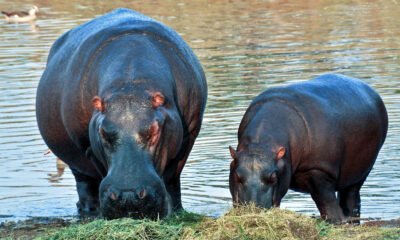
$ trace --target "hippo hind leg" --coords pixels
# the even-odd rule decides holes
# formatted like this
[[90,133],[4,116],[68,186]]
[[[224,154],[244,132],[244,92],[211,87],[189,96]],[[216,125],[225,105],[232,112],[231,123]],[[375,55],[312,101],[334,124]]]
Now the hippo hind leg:
[[335,224],[340,224],[345,222],[345,218],[337,200],[335,187],[336,183],[335,179],[333,179],[327,174],[322,171],[318,170],[311,170],[304,174],[304,176],[301,180],[311,194],[312,198],[316,204],[321,214],[321,218],[325,219],[329,222]]
[[339,202],[341,209],[342,207],[343,212],[346,217],[350,217],[349,222],[352,223],[359,224],[360,222],[360,214],[361,204],[360,193],[360,189],[364,181],[362,181],[362,183],[351,186],[339,191],[338,194]]
[[80,215],[84,216],[97,215],[99,207],[99,187],[101,180],[90,177],[77,172],[73,170],[72,171],[76,181],[77,193],[78,191],[79,200],[77,203],[77,207]]

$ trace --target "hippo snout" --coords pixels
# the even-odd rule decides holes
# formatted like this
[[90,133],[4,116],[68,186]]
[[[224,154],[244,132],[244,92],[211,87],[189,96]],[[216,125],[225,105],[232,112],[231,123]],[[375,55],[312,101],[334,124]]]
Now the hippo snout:
[[138,201],[144,201],[149,199],[154,198],[154,191],[151,189],[146,188],[148,187],[143,187],[135,189],[121,190],[118,189],[113,187],[110,187],[104,194],[104,198],[107,200],[119,202],[117,201],[131,200]]
[[157,188],[152,186],[144,186],[127,189],[120,189],[115,186],[107,186],[100,194],[100,207],[102,216],[108,219],[112,219],[124,217],[141,218],[148,218],[155,219],[165,217],[170,211],[169,203],[166,191],[160,187]]
[[245,186],[238,190],[237,189],[236,198],[234,198],[234,206],[246,205],[250,204],[254,204],[256,207],[268,209],[273,207],[275,204],[273,197],[275,189],[274,187],[265,187],[267,186],[261,187],[257,186],[254,184],[246,184],[249,186]]

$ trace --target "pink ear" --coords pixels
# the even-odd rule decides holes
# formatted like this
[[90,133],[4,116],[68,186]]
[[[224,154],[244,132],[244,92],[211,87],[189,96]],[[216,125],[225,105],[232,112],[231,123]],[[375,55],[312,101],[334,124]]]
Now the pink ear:
[[236,159],[237,155],[235,149],[234,151],[234,147],[233,149],[230,145],[229,147],[230,153],[232,158],[235,159]]
[[283,158],[285,154],[286,151],[284,147],[279,147],[277,152],[276,155],[276,160],[279,160]]
[[104,109],[104,104],[102,102],[101,98],[97,96],[95,96],[94,98],[93,96],[92,103],[92,104],[94,108],[95,109],[101,112],[102,112],[106,109]]
[[236,167],[237,161],[235,158],[233,161],[232,159],[230,166],[230,170],[233,171]]
[[160,130],[159,125],[157,121],[154,121],[151,126],[149,132],[150,135],[149,144],[151,146],[155,145],[158,141],[160,136]]
[[156,93],[151,93],[152,97],[152,105],[155,109],[156,108],[163,105],[165,101],[165,98],[163,94],[159,92],[154,92]]

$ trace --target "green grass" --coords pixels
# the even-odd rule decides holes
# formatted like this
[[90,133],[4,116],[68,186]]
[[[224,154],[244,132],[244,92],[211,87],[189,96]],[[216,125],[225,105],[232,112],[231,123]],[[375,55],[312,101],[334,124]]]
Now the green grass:
[[355,226],[347,226],[343,226],[331,227],[330,232],[327,237],[322,239],[334,239],[363,240],[367,239],[376,240],[400,240],[400,227],[392,228],[376,227],[362,226],[364,225],[353,227]]
[[127,219],[109,220],[97,220],[84,224],[75,224],[65,228],[49,230],[44,234],[35,239],[70,239],[74,240],[93,239],[99,240],[106,239],[188,239],[210,240],[217,239],[269,239],[273,240],[277,239],[319,239],[323,240],[334,239],[349,239],[353,240],[362,239],[400,239],[400,228],[384,228],[364,226],[353,226],[349,225],[335,226],[329,224],[291,211],[278,209],[264,210],[251,206],[233,209],[223,216],[216,218],[211,218],[196,214],[184,212],[159,221]]
[[98,240],[109,240],[116,239],[120,240],[129,239],[181,239],[181,238],[186,230],[197,225],[205,217],[194,213],[183,212],[183,213],[169,217],[168,219],[156,221],[148,220],[138,220],[126,218],[114,220],[97,220],[84,224],[75,224],[63,229],[61,229],[50,231],[44,236],[39,237],[35,239],[68,239],[85,240],[89,239]]

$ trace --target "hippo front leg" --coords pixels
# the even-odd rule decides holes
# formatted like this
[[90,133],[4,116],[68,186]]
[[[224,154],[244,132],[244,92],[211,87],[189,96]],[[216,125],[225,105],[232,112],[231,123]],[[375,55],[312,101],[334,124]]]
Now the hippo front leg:
[[311,170],[305,174],[306,178],[302,180],[306,181],[305,185],[307,186],[308,190],[311,194],[312,198],[316,204],[321,214],[321,218],[326,220],[331,223],[336,224],[340,224],[345,222],[345,218],[336,198],[335,189],[336,181],[330,177],[324,172],[319,170]]
[[170,195],[171,198],[171,202],[172,210],[175,211],[182,209],[181,195],[181,191],[180,178],[172,178],[172,179],[167,182],[169,183],[166,183],[166,189]]
[[166,171],[165,178],[165,182],[166,188],[171,197],[173,211],[179,210],[183,208],[181,200],[181,189],[180,176],[184,166],[188,158],[195,141],[200,129],[200,126],[194,130],[189,135],[186,139],[187,139],[186,144],[182,143],[182,149],[181,151],[174,160],[170,167]]
[[93,177],[86,176],[77,172],[73,170],[72,171],[76,181],[76,186],[79,198],[77,205],[78,210],[81,215],[90,215],[97,214],[99,206],[99,186],[101,180],[92,178]]

